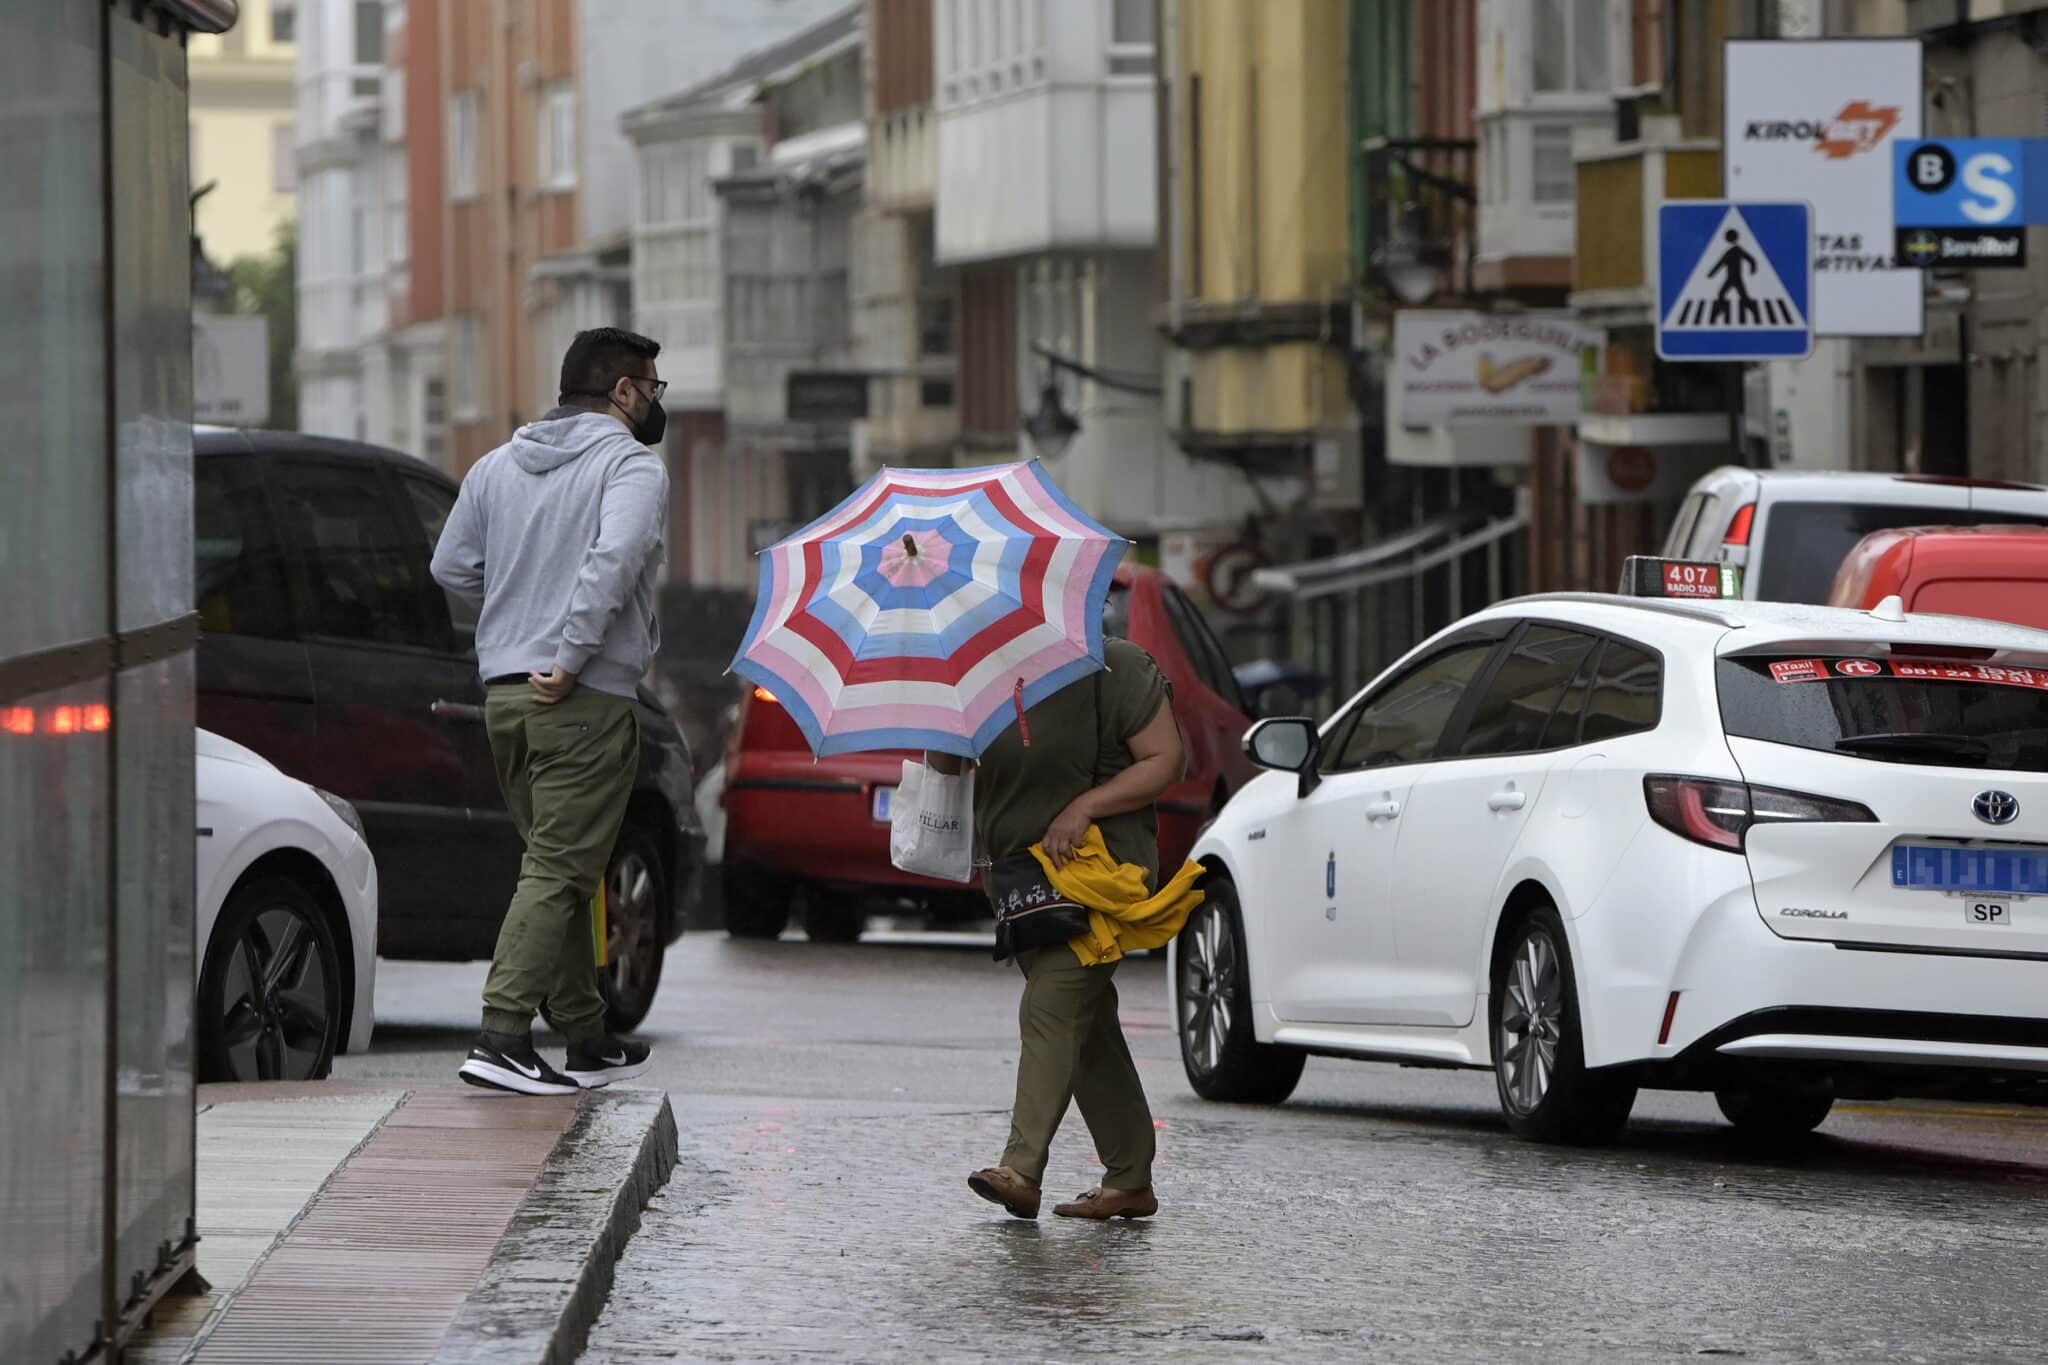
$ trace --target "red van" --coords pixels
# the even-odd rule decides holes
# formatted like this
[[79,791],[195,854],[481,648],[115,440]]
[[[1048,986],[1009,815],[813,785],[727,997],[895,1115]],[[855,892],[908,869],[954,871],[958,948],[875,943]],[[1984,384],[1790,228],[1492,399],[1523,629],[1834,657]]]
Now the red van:
[[2048,630],[2048,526],[1984,525],[1963,527],[1932,526],[1879,530],[1864,537],[1846,556],[1834,580],[1827,605],[1868,610],[1892,595],[1900,597],[1906,611],[1996,620]]
[[[723,871],[726,929],[735,937],[772,938],[781,935],[794,912],[813,940],[851,943],[859,937],[869,912],[879,900],[911,900],[937,920],[972,920],[989,914],[979,888],[936,882],[897,871],[888,857],[888,805],[908,753],[867,753],[815,759],[795,722],[768,690],[748,687],[728,744],[721,801],[726,817]],[[1242,752],[1241,737],[1251,723],[1225,652],[1196,607],[1157,569],[1127,565],[1119,569],[1105,609],[1105,629],[1137,643],[1153,655],[1173,685],[1177,714],[1189,752],[1189,776],[1160,801],[1162,868],[1183,862],[1203,826],[1256,770]]]

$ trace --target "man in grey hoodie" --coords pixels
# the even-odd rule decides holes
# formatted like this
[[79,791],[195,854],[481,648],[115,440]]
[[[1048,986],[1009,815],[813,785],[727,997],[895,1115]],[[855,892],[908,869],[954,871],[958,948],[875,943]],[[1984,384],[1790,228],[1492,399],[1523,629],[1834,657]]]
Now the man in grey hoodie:
[[[650,1049],[606,1033],[592,937],[591,905],[622,823],[638,766],[637,687],[660,643],[653,591],[663,549],[668,480],[658,448],[666,423],[654,341],[618,328],[578,333],[562,362],[560,405],[479,461],[469,472],[434,553],[432,575],[449,591],[481,608],[475,643],[487,691],[486,722],[500,784],[526,847],[520,878],[501,930],[483,997],[482,1033],[458,1073],[470,1084],[528,1094],[566,1094],[642,1073]],[[530,1039],[533,1016],[542,1006],[570,1044],[560,1073],[537,1054]]]

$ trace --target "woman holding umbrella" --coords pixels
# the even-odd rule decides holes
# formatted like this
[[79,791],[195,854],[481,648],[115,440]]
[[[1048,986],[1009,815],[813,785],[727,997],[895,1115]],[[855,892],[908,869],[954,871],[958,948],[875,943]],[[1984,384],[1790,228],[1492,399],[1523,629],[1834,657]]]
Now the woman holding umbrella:
[[[1155,1130],[1120,1024],[1113,978],[1123,949],[1163,943],[1201,894],[1190,891],[1199,868],[1183,869],[1167,888],[1158,888],[1156,799],[1184,773],[1184,753],[1167,680],[1144,649],[1104,635],[1103,608],[1126,543],[1088,516],[1032,462],[969,470],[885,470],[830,513],[762,554],[760,599],[733,670],[778,694],[817,754],[923,749],[934,771],[957,773],[974,762],[974,841],[998,920],[998,956],[1015,955],[1025,979],[1020,1021],[1022,1048],[1011,1137],[1001,1163],[969,1177],[975,1192],[1022,1218],[1037,1218],[1048,1148],[1071,1100],[1077,1102],[1107,1169],[1101,1186],[1054,1210],[1072,1218],[1148,1217],[1158,1209],[1150,1184]],[[1066,895],[1080,881],[1099,891],[1093,912]],[[1102,913],[1113,908],[1131,924],[1111,926]]]
[[[1106,670],[1067,685],[1021,714],[977,761],[974,806],[976,846],[991,865],[984,873],[995,890],[996,871],[1040,844],[1056,866],[1064,867],[1096,826],[1114,861],[1144,867],[1148,886],[1159,882],[1157,798],[1184,773],[1184,753],[1167,681],[1150,654],[1125,639],[1106,642]],[[1025,981],[1019,1013],[1021,1049],[1009,1142],[999,1164],[970,1176],[972,1190],[1020,1217],[1036,1218],[1050,1143],[1073,1099],[1107,1168],[1101,1185],[1054,1209],[1057,1216],[1090,1218],[1145,1217],[1158,1211],[1150,1174],[1155,1142],[1152,1116],[1122,1030],[1114,981],[1118,959],[1086,966],[1065,941],[1014,952]],[[963,761],[948,754],[927,754],[927,762],[940,771],[959,772]]]

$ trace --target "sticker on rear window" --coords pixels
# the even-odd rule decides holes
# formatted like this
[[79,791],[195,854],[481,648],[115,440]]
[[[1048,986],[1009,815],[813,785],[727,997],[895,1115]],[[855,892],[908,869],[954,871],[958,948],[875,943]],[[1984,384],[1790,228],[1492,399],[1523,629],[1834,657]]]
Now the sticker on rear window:
[[1830,662],[1818,659],[1776,661],[1769,665],[1770,673],[1778,683],[1822,681],[1832,678],[1854,679],[1884,677],[1922,681],[1941,681],[1988,684],[2048,691],[2048,670],[1959,662],[1920,663],[1847,659]]

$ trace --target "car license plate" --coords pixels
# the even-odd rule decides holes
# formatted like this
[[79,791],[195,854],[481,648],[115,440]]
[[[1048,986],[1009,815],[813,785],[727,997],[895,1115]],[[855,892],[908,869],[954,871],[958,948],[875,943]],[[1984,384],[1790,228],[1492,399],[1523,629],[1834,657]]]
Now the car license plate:
[[1892,849],[1892,883],[1897,889],[1942,891],[1970,896],[2002,898],[2048,894],[2048,850],[1901,844]]
[[2007,901],[1976,898],[1965,898],[1966,921],[1974,925],[1997,926],[2008,926],[2012,924],[2011,904]]
[[874,790],[873,801],[873,819],[880,823],[888,823],[891,818],[891,808],[895,787],[879,787]]

